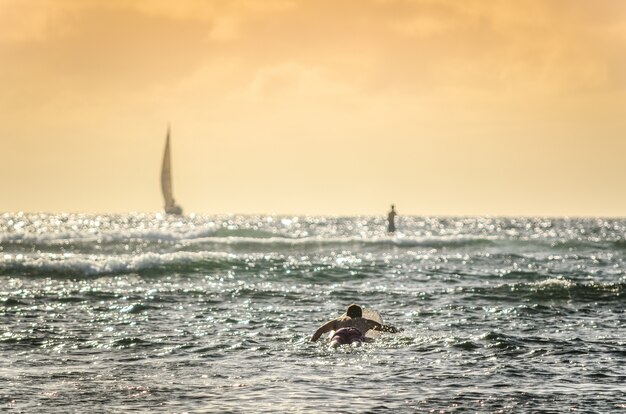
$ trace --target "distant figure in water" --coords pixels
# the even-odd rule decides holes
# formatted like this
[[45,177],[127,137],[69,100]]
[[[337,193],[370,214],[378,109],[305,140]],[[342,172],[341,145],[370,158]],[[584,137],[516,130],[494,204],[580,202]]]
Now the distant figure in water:
[[388,232],[391,233],[395,232],[396,228],[395,227],[395,218],[397,214],[395,210],[395,205],[391,205],[391,210],[388,214]]
[[335,348],[341,345],[348,344],[355,346],[360,346],[365,340],[365,335],[368,330],[372,330],[395,333],[399,331],[396,327],[381,324],[375,321],[368,319],[362,317],[362,308],[358,305],[352,304],[347,307],[345,314],[322,325],[313,335],[309,341],[313,342],[317,341],[323,333],[335,331],[334,335],[332,336],[330,346]]

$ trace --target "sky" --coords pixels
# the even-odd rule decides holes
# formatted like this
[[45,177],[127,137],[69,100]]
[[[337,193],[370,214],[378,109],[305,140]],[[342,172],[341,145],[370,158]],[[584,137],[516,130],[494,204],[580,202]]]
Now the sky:
[[617,0],[179,0],[0,0],[0,211],[113,213],[162,211],[160,169],[167,128],[171,124],[174,196],[187,213],[355,215],[385,214],[394,202],[400,215],[585,216],[626,217],[626,1]]

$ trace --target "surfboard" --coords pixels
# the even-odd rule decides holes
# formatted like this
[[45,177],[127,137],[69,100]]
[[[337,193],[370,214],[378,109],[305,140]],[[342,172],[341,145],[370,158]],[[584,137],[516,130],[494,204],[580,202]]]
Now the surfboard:
[[[370,308],[364,308],[363,310],[362,317],[368,319],[372,320],[381,324],[383,324],[383,319],[378,311]],[[365,337],[372,340],[381,336],[381,332],[370,329],[366,332]]]

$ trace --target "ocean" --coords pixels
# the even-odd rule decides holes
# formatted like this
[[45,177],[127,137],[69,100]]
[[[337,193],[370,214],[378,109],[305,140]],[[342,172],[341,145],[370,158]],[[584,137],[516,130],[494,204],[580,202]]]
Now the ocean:
[[[0,411],[23,413],[145,412],[190,413],[221,412],[374,412],[479,412],[498,413],[521,412],[626,412],[626,219],[593,218],[397,217],[397,233],[387,235],[385,217],[223,216],[140,214],[112,215],[4,213],[0,217]],[[385,323],[405,329],[358,348],[329,349],[327,338],[311,343],[308,338],[323,323],[342,314],[351,302],[380,311]]]

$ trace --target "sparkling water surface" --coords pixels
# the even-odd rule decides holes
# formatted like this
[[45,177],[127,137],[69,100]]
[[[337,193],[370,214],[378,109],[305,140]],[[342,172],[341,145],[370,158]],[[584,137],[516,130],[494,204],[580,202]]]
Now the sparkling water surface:
[[[493,412],[626,412],[626,270],[626,219],[486,218],[399,217],[396,235],[388,235],[383,217],[171,216],[141,214],[109,215],[7,213],[0,216],[0,410],[12,412]],[[385,334],[377,341],[358,348],[329,349],[327,339],[312,344],[308,339],[318,326],[341,313],[352,302],[380,310],[385,322],[405,329],[397,334]]]

